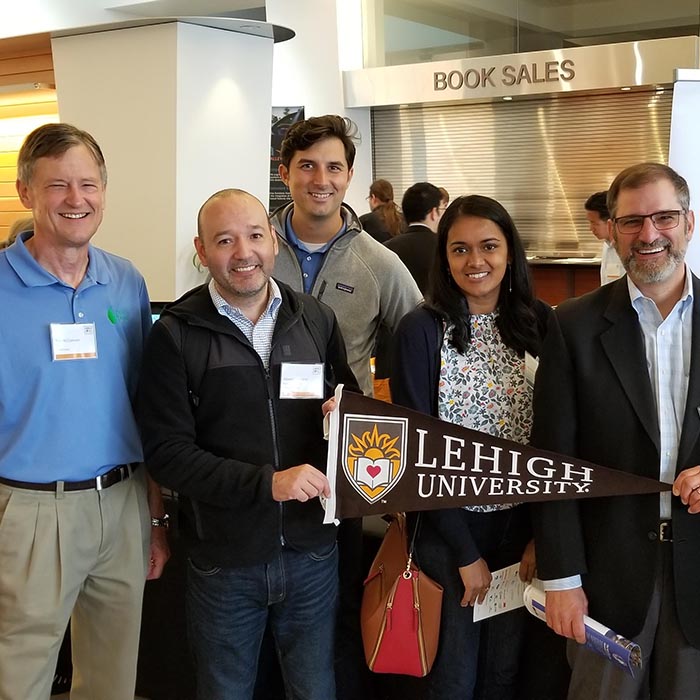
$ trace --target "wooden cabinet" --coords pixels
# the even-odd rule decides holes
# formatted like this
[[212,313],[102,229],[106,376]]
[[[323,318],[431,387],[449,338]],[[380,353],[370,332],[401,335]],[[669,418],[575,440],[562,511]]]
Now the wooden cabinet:
[[546,263],[538,262],[530,264],[531,272],[536,296],[546,302],[554,306],[569,298],[579,296],[600,287],[600,269],[598,265],[569,263]]

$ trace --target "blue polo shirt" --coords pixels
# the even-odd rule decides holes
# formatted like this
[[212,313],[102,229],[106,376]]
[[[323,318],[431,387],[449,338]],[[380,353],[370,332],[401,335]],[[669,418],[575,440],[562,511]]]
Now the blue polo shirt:
[[[94,477],[118,464],[142,461],[143,455],[132,406],[144,342],[151,325],[149,301],[144,279],[129,261],[90,246],[87,272],[77,290],[65,284],[38,264],[24,245],[33,233],[25,231],[14,244],[0,253],[0,476],[26,482],[76,481]],[[50,323],[95,323],[97,359],[53,361],[52,355]]]
[[319,271],[322,265],[325,254],[334,242],[347,231],[347,225],[344,221],[340,231],[329,241],[321,247],[315,250],[309,249],[305,243],[299,239],[292,227],[292,217],[293,209],[291,209],[285,223],[285,232],[287,240],[295,254],[300,265],[303,280],[304,292],[310,294]]

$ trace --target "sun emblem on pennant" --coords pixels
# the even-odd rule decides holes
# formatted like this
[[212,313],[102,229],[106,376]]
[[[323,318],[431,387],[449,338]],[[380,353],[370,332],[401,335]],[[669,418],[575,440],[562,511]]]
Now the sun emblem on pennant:
[[368,503],[373,503],[387,494],[399,480],[405,468],[406,419],[346,415],[345,419],[343,464],[345,473],[354,488]]

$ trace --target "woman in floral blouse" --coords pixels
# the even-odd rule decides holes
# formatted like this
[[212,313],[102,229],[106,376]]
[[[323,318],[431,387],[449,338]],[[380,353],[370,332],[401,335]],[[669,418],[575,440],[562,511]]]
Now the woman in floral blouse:
[[[394,402],[468,428],[524,443],[528,442],[532,418],[532,387],[525,374],[526,354],[537,357],[551,308],[534,298],[524,248],[510,215],[496,200],[476,195],[456,198],[439,222],[437,254],[434,263],[427,302],[404,318],[395,335],[391,389]],[[511,613],[493,618],[493,633],[502,627],[496,656],[482,652],[478,696],[475,692],[479,651],[480,624],[472,622],[473,603],[482,601],[490,587],[491,571],[521,560],[520,577],[529,580],[534,572],[534,553],[530,541],[529,515],[525,505],[508,504],[424,512],[419,520],[416,555],[419,566],[445,588],[438,655],[431,673],[419,682],[421,699],[514,698],[523,619]]]

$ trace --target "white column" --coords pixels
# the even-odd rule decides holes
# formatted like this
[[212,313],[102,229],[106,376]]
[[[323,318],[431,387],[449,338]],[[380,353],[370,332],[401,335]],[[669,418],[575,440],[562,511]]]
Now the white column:
[[686,260],[695,274],[700,274],[700,220],[700,212],[697,204],[700,200],[700,132],[697,126],[698,116],[700,112],[700,69],[678,69],[676,73],[672,108],[671,129],[669,153],[669,164],[687,180],[691,195],[691,208],[695,211],[696,221],[695,234],[689,245]]
[[272,103],[277,106],[305,106],[305,117],[318,116],[331,113],[349,117],[357,124],[362,140],[357,149],[354,177],[345,200],[359,215],[368,211],[366,198],[372,178],[370,109],[366,108],[346,109],[344,105],[342,70],[362,68],[362,27],[361,0],[266,0],[267,22],[288,27],[296,33],[295,39],[275,45],[273,70]]
[[179,22],[170,23],[57,38],[52,41],[60,118],[92,133],[103,148],[108,167],[107,212],[95,244],[132,260],[145,276],[153,300],[172,300],[204,279],[191,264],[197,211],[207,196],[224,187],[240,187],[267,201],[273,40]]

